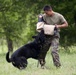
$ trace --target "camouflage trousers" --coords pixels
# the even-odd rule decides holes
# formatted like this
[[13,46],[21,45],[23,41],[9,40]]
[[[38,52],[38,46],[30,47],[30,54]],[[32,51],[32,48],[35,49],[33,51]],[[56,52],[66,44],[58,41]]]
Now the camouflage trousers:
[[48,50],[49,50],[49,49],[51,45],[51,50],[52,48],[51,53],[53,60],[53,62],[56,67],[60,67],[61,66],[59,58],[58,50],[59,42],[59,34],[57,35],[52,36],[44,35],[46,36],[45,41],[45,43],[44,43],[39,56],[40,59],[44,59],[44,63],[45,62],[45,58]]

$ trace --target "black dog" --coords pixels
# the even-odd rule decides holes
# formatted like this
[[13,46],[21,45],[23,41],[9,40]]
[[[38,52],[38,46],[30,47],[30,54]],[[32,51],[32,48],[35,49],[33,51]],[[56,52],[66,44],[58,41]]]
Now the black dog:
[[[39,54],[44,42],[45,42],[45,37],[43,29],[37,36],[34,36],[32,37],[36,39],[34,41],[23,46],[14,52],[11,56],[11,58],[9,58],[9,53],[10,53],[9,51],[6,55],[6,58],[7,62],[12,62],[13,66],[17,67],[18,69],[22,69],[26,68],[28,63],[27,60],[29,58],[33,58],[38,60],[39,58]],[[40,64],[42,65],[41,62]]]

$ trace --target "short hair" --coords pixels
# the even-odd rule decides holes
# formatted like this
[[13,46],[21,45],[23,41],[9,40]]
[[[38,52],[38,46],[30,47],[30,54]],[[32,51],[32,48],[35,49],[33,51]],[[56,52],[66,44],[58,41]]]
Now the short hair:
[[45,6],[44,6],[43,10],[46,11],[52,10],[52,7],[48,5],[47,5]]

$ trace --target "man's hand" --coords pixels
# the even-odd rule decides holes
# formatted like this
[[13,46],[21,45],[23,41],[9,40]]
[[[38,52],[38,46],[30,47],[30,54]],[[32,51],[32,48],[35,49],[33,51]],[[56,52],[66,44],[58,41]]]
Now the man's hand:
[[40,15],[37,16],[40,18],[44,17],[40,14]]

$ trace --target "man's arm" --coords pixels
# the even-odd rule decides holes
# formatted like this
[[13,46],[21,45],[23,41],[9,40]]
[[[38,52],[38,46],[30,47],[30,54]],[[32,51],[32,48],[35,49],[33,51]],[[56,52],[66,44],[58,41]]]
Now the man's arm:
[[63,28],[68,27],[68,23],[66,22],[64,22],[64,23],[60,25],[56,25],[57,28]]
[[68,24],[66,20],[63,15],[59,14],[59,18],[61,23],[60,25],[56,25],[57,28],[63,28],[68,27]]

